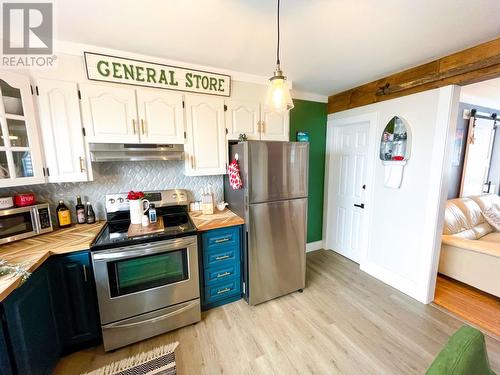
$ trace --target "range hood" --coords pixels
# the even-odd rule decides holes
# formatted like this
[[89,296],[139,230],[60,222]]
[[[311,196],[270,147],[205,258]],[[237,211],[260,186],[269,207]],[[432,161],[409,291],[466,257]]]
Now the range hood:
[[89,149],[92,163],[93,162],[126,161],[178,160],[184,160],[184,146],[181,144],[125,144],[103,143],[89,143]]

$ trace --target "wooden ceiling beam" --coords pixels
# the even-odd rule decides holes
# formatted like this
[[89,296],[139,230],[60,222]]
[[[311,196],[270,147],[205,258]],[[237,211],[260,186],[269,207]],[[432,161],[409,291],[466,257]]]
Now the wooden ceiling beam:
[[395,98],[419,92],[452,84],[463,85],[474,83],[493,78],[500,77],[500,38],[493,40],[430,62],[380,79],[334,95],[329,97],[328,106],[328,113],[332,113]]

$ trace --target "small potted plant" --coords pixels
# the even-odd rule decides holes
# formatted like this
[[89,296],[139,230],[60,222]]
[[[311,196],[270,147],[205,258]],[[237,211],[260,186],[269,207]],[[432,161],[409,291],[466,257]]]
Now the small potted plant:
[[143,215],[149,208],[150,202],[146,199],[144,199],[144,193],[142,192],[129,191],[127,196],[129,203],[130,216],[131,224],[141,224]]

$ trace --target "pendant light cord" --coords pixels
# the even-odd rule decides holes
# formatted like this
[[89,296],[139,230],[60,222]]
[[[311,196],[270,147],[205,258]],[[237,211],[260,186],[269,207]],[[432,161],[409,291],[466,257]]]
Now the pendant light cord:
[[277,0],[277,62],[278,68],[280,65],[280,59],[279,55],[280,49],[280,0]]

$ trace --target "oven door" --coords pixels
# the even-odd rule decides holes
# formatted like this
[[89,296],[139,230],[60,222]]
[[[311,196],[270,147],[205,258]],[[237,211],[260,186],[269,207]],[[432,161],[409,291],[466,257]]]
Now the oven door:
[[100,314],[102,324],[106,324],[190,300],[199,298],[199,286],[197,240],[196,236],[155,242],[107,250],[92,253]]

